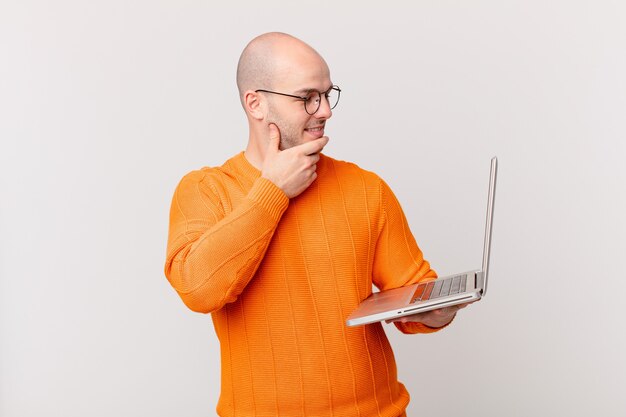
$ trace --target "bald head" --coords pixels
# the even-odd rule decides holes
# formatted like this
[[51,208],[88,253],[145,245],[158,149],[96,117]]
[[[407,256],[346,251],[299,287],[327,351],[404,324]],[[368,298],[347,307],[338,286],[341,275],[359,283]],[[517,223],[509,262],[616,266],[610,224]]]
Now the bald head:
[[241,54],[237,69],[237,82],[240,98],[243,102],[243,97],[246,91],[260,89],[271,89],[275,88],[276,81],[287,74],[292,67],[294,62],[313,59],[319,60],[326,66],[325,61],[312,47],[300,40],[288,34],[276,32],[269,32],[261,35],[250,41]]

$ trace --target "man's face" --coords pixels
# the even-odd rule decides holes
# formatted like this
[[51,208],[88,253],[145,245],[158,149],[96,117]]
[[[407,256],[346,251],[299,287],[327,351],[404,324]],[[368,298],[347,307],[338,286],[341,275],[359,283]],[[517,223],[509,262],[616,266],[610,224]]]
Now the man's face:
[[321,101],[318,111],[311,115],[306,112],[303,101],[295,98],[271,94],[266,94],[268,102],[268,112],[266,118],[267,122],[276,124],[280,131],[281,139],[280,148],[284,150],[322,137],[324,133],[325,122],[332,116],[332,112],[323,93],[332,86],[327,65],[320,59],[314,56],[309,62],[302,61],[290,66],[282,78],[278,78],[279,82],[275,84],[275,91],[304,97],[308,95],[311,90],[322,92]]

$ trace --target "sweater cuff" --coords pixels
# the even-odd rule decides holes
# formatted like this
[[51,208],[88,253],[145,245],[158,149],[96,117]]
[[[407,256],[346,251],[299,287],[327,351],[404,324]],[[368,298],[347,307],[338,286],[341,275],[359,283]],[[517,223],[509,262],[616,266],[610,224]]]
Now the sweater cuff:
[[416,322],[403,323],[401,322],[394,322],[397,328],[403,333],[407,334],[428,333],[433,333],[441,330],[445,328],[450,325],[456,316],[456,314],[452,319],[452,320],[443,326],[435,328],[426,325],[422,323]]
[[282,190],[269,180],[262,177],[258,177],[248,194],[248,198],[255,202],[265,209],[275,220],[279,220],[282,215],[289,205],[289,199]]

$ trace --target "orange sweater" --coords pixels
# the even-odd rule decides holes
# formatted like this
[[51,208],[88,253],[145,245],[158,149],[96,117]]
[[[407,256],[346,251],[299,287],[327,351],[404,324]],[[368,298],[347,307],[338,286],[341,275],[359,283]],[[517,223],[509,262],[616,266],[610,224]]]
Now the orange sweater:
[[[187,174],[178,185],[172,202],[165,274],[186,305],[194,311],[211,313],[221,349],[221,394],[217,409],[220,416],[401,416],[410,400],[404,386],[398,381],[394,357],[381,323],[348,328],[345,319],[371,292],[372,283],[381,289],[394,288],[436,276],[415,242],[399,204],[389,188],[379,177],[352,164],[322,156],[317,167],[318,179],[303,193],[290,201],[273,183],[263,178],[241,153],[218,168],[206,168]],[[404,333],[432,332],[436,330],[420,324],[397,324]]]

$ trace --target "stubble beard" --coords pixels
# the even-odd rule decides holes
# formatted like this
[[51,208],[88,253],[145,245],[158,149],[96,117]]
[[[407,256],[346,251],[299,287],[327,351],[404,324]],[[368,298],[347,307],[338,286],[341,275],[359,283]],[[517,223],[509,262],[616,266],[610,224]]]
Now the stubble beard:
[[301,134],[297,129],[290,125],[286,122],[280,117],[270,108],[268,113],[267,118],[268,123],[272,123],[276,125],[280,132],[280,149],[284,150],[300,145],[300,138]]

